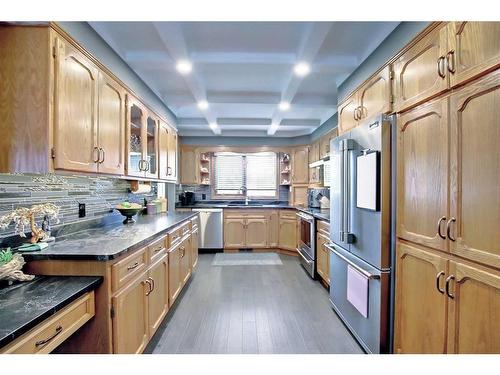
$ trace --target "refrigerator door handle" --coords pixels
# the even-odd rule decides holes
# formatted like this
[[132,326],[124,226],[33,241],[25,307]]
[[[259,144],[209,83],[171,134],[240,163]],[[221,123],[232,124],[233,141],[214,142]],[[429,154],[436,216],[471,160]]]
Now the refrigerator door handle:
[[381,278],[379,273],[370,272],[360,266],[354,262],[349,259],[345,256],[335,249],[335,245],[331,243],[327,244],[325,244],[325,248],[326,247],[332,252],[348,264],[354,268],[359,272],[369,279],[377,279]]
[[344,148],[345,140],[342,140],[340,144],[340,150],[342,154],[340,163],[340,176],[341,180],[339,185],[340,187],[340,200],[341,202],[339,224],[340,222],[340,241],[343,242],[344,240],[344,235],[345,225],[344,227],[345,219],[344,221],[345,213],[345,174],[345,164],[346,166],[345,160],[346,154]]
[[350,218],[349,214],[350,198],[350,172],[351,174],[349,159],[349,152],[354,150],[354,140],[350,139],[345,139],[343,145],[343,166],[342,170],[343,188],[343,197],[342,201],[343,205],[343,216],[342,231],[341,238],[343,243],[349,244],[354,242],[354,237],[352,233],[350,233]]

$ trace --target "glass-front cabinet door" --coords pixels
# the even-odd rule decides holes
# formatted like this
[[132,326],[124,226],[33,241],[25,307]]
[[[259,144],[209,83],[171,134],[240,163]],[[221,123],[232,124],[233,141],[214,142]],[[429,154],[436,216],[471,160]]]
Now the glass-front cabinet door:
[[159,120],[151,114],[147,117],[146,126],[146,139],[145,162],[145,177],[158,178],[158,124]]
[[127,175],[143,177],[145,172],[146,164],[144,158],[144,152],[146,143],[144,138],[146,118],[146,109],[135,99],[129,96],[128,99],[128,120],[129,124],[128,151]]

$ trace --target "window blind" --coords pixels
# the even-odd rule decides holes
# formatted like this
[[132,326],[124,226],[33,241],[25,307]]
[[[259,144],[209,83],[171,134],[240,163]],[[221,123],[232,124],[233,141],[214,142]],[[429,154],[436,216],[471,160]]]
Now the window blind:
[[240,189],[244,184],[244,161],[242,155],[233,153],[216,153],[215,168],[215,188],[218,194],[222,194],[235,195],[240,194]]
[[253,197],[275,197],[277,189],[277,154],[273,152],[265,152],[246,154],[224,152],[215,154],[215,165],[214,181],[216,194],[223,195],[245,195],[240,189],[246,187],[248,196]]
[[264,197],[275,196],[277,187],[277,157],[276,153],[270,152],[261,152],[263,153],[248,154],[246,157],[246,186],[248,190],[247,193],[250,196]]

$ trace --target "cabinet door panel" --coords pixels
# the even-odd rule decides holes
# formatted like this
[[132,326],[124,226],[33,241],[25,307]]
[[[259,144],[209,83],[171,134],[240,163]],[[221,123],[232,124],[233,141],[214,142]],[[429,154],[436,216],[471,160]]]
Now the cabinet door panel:
[[450,274],[456,276],[450,293],[454,295],[449,304],[448,325],[448,353],[470,353],[483,354],[487,353],[496,354],[500,353],[500,333],[498,325],[500,318],[500,272],[492,270],[488,271],[456,262],[450,260]]
[[292,186],[291,189],[291,199],[292,205],[299,206],[307,206],[307,191],[308,187],[309,186],[306,185],[302,186]]
[[180,272],[181,272],[180,267],[180,254],[179,243],[170,250],[168,254],[169,260],[168,264],[169,264],[168,274],[169,278],[168,287],[169,285],[169,305],[171,308],[175,301],[181,290],[182,286],[182,282]]
[[359,102],[361,110],[361,118],[365,119],[384,113],[390,113],[392,108],[391,97],[392,93],[391,92],[390,67],[387,66],[382,70],[359,90]]
[[245,233],[245,218],[224,218],[224,248],[243,248],[246,246]]
[[178,170],[177,166],[178,158],[178,144],[177,133],[173,129],[169,129],[168,138],[168,161],[167,159],[168,164],[167,169],[168,167],[168,179],[173,181],[177,181],[177,170]]
[[296,184],[300,184],[302,183],[307,184],[309,181],[309,168],[308,164],[309,156],[308,157],[309,151],[309,147],[305,146],[299,147],[294,149],[292,153],[292,183]]
[[272,211],[269,216],[269,223],[268,228],[269,226],[268,237],[268,245],[270,248],[274,248],[278,247],[279,243],[279,218],[278,211]]
[[163,124],[160,124],[159,131],[159,163],[158,167],[159,173],[159,179],[169,179],[169,171],[168,167],[169,167],[168,161],[169,153],[169,147],[170,137],[169,133],[170,129]]
[[395,329],[394,348],[394,353],[445,353],[446,347],[446,319],[447,297],[437,290],[437,275],[442,272],[439,282],[439,286],[443,291],[446,272],[447,260],[434,253],[398,242],[397,246],[396,263]]
[[498,145],[500,138],[500,71],[496,71],[464,88],[450,97],[451,174],[450,178],[451,190],[451,216],[457,219],[451,225],[451,237],[457,240],[449,242],[452,253],[492,266],[500,267],[500,149]]
[[329,270],[329,254],[328,250],[324,245],[329,242],[329,239],[317,232],[317,240],[316,244],[317,250],[317,272],[322,279],[330,285]]
[[353,95],[343,102],[338,108],[338,131],[339,135],[340,135],[350,130],[358,125],[358,121],[354,117],[354,112],[358,105],[357,94],[353,94]]
[[194,230],[192,234],[191,253],[191,267],[193,270],[196,266],[198,261],[199,249],[199,230],[197,229],[195,230]]
[[145,147],[146,143],[144,139],[145,130],[144,132],[147,112],[145,108],[138,100],[127,94],[127,127],[128,131],[127,148],[127,175],[133,176],[144,177],[145,171],[144,173]]
[[149,276],[152,280],[152,290],[148,297],[149,307],[148,305],[149,317],[149,336],[152,337],[163,320],[168,311],[169,306],[168,299],[168,267],[168,255],[165,255],[162,260],[158,261],[149,271]]
[[146,121],[145,133],[144,138],[146,142],[145,151],[146,149],[146,167],[145,176],[152,178],[158,178],[158,128],[159,120],[155,116],[150,114],[147,118]]
[[183,148],[181,150],[181,176],[180,176],[182,184],[197,184],[199,180],[199,165],[198,154],[195,149]]
[[114,310],[113,327],[113,345],[115,354],[135,354],[142,353],[147,344],[149,339],[148,330],[148,299],[147,295],[149,288],[146,282],[146,273],[141,277],[131,282],[123,289],[112,298],[112,305]]
[[445,217],[441,223],[441,235],[445,235],[445,227],[448,210],[448,130],[447,99],[442,99],[416,108],[398,117],[397,171],[398,175],[397,188],[398,199],[397,230],[397,235],[402,238],[431,247],[442,250],[446,250],[446,242],[438,233],[438,222],[441,217]]
[[185,285],[191,275],[191,257],[190,257],[192,241],[190,236],[189,238],[184,240],[180,246],[180,272],[181,286]]
[[250,248],[263,248],[267,247],[267,226],[268,222],[265,218],[259,219],[248,218],[246,221],[246,246]]
[[450,71],[450,79],[451,87],[470,79],[488,70],[493,69],[500,65],[500,22],[450,22],[448,25],[448,50],[452,51],[448,57],[448,67],[455,71],[454,73]]
[[[447,51],[446,47],[447,43],[446,38],[446,27],[442,27],[441,29],[433,31],[416,44],[405,53],[394,63],[395,81],[395,110],[399,112],[409,107],[419,103],[447,89],[448,86],[445,61],[439,58],[445,56]],[[440,62],[441,62],[441,77],[438,71]]]
[[97,68],[72,46],[58,39],[56,44],[57,48],[55,98],[54,138],[55,156],[54,165],[55,169],[62,169],[87,172],[97,172],[97,155],[96,151],[97,143],[97,92],[98,72]]
[[296,219],[280,219],[280,228],[279,236],[280,248],[288,250],[296,250]]
[[98,117],[98,141],[99,147],[103,149],[102,157],[103,161],[98,165],[99,172],[122,175],[124,172],[124,142],[125,120],[125,91],[118,83],[101,72],[99,78]]

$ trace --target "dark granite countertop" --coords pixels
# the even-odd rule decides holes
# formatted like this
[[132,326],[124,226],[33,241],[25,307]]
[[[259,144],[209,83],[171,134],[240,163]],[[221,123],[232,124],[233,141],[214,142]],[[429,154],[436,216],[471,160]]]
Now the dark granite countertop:
[[275,203],[265,204],[267,203],[260,204],[238,205],[232,204],[230,205],[226,203],[220,202],[205,202],[201,203],[196,203],[195,205],[181,206],[179,205],[175,208],[187,208],[191,209],[212,208],[235,209],[295,209],[310,214],[319,220],[330,221],[330,209],[323,209],[299,206],[292,206],[285,202]]
[[50,246],[38,252],[22,253],[26,261],[34,260],[53,259],[92,260],[106,261],[113,259],[125,253],[139,248],[147,244],[154,237],[162,234],[180,223],[198,214],[195,212],[179,212],[175,213],[152,215],[137,215],[135,223],[125,225],[120,222],[116,222],[106,225],[93,227],[56,237],[56,242],[48,245]]
[[27,282],[17,283],[11,286],[5,287],[0,289],[0,347],[3,347],[31,329],[72,302],[85,293],[96,288],[102,281],[102,277],[90,276],[92,277],[73,277],[63,276],[59,277],[45,276],[37,276],[34,280]]

